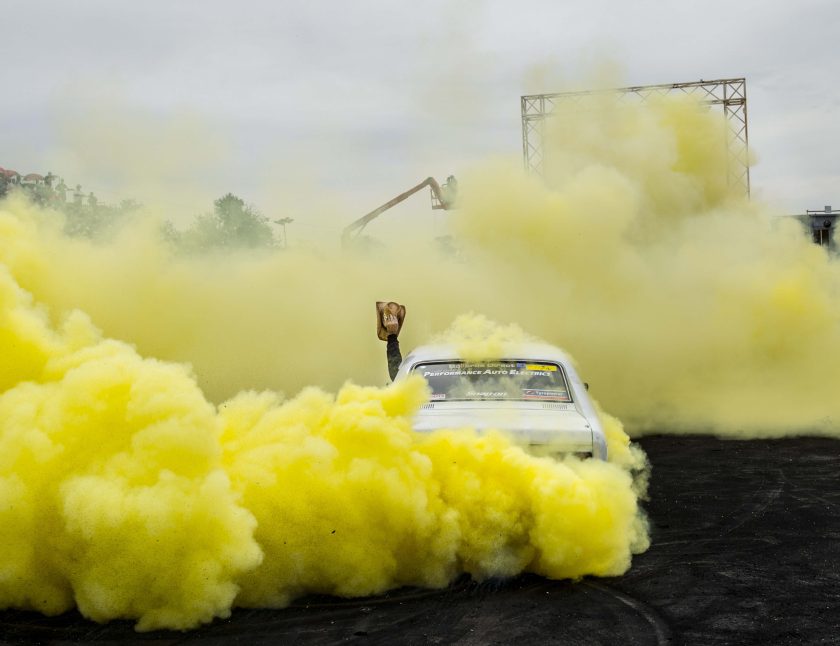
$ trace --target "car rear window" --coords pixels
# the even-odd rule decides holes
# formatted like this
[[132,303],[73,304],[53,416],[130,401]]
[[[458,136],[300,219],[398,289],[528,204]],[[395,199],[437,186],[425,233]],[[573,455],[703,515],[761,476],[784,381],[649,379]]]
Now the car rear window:
[[572,399],[562,367],[557,363],[533,360],[502,360],[481,362],[441,361],[417,363],[412,371],[425,377],[432,391],[431,401],[522,401],[571,402]]

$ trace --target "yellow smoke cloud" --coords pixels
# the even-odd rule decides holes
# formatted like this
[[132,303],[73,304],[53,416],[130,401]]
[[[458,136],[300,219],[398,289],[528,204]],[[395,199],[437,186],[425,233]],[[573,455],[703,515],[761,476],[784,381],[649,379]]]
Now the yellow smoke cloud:
[[[0,255],[22,284],[57,315],[78,307],[89,313],[108,335],[135,343],[143,354],[192,363],[208,396],[219,402],[243,388],[270,388],[294,393],[313,382],[334,390],[350,375],[362,383],[384,383],[384,362],[370,361],[380,350],[370,329],[370,301],[392,297],[409,303],[408,347],[436,333],[464,310],[480,311],[498,321],[519,323],[538,336],[570,350],[579,360],[598,397],[634,430],[708,430],[731,434],[834,433],[838,425],[832,368],[840,352],[837,262],[809,243],[792,221],[771,222],[765,206],[743,202],[726,191],[723,120],[687,101],[664,101],[645,107],[602,105],[594,112],[561,114],[551,134],[549,185],[527,177],[510,162],[490,162],[463,181],[463,207],[452,214],[464,260],[445,259],[410,239],[372,259],[338,254],[337,239],[321,253],[300,252],[242,257],[174,259],[160,243],[154,226],[129,228],[109,246],[61,237],[49,217],[16,203],[12,225],[26,230],[14,239],[4,236]],[[341,325],[326,312],[341,311]]]
[[[347,385],[334,397],[311,387],[286,403],[277,394],[244,392],[216,408],[206,400],[187,366],[142,358],[130,345],[102,337],[85,314],[75,311],[55,328],[47,309],[21,288],[5,264],[0,266],[0,487],[0,607],[32,608],[51,615],[77,606],[84,615],[95,620],[136,618],[138,629],[186,629],[228,614],[233,605],[280,606],[309,591],[349,596],[377,593],[399,584],[442,586],[461,570],[479,577],[514,574],[525,569],[553,577],[621,574],[629,567],[631,554],[647,548],[647,535],[629,465],[621,455],[628,438],[613,424],[610,444],[616,447],[617,463],[534,457],[496,433],[480,437],[468,428],[420,436],[411,430],[410,418],[429,394],[420,376],[385,389]],[[25,221],[5,213],[0,218],[10,255],[34,253],[26,243]]]
[[19,235],[4,234],[0,256],[23,286],[56,317],[77,307],[90,314],[107,335],[134,343],[142,354],[193,364],[202,389],[217,403],[249,387],[294,393],[312,383],[335,391],[349,376],[360,383],[383,384],[387,379],[380,345],[371,332],[370,303],[392,297],[410,306],[403,344],[409,348],[440,332],[463,311],[477,311],[505,325],[515,323],[542,339],[568,349],[578,360],[597,397],[633,431],[710,431],[733,435],[776,435],[793,432],[837,433],[838,415],[834,366],[840,356],[839,263],[807,240],[796,223],[771,218],[767,207],[731,194],[727,188],[724,118],[689,101],[664,100],[644,107],[603,104],[593,111],[562,113],[550,130],[548,182],[524,175],[514,160],[491,161],[463,177],[461,208],[449,215],[461,252],[446,258],[410,235],[372,256],[338,252],[339,227],[320,251],[176,258],[160,242],[154,222],[129,226],[107,246],[63,237],[50,216],[13,201],[4,206]]
[[[562,114],[552,130],[551,171],[547,184],[524,175],[513,161],[489,162],[463,179],[462,209],[452,215],[461,254],[445,258],[411,238],[368,258],[328,246],[325,250],[178,258],[160,243],[155,222],[138,221],[105,245],[62,236],[61,218],[13,198],[0,205],[0,527],[0,605],[59,612],[75,603],[91,618],[133,617],[140,628],[189,627],[229,612],[231,605],[280,605],[307,591],[365,595],[402,583],[442,585],[458,570],[481,576],[529,570],[555,577],[620,574],[648,540],[636,501],[644,488],[644,456],[631,445],[618,420],[603,413],[612,462],[555,461],[530,455],[497,435],[476,436],[467,428],[418,437],[410,429],[410,416],[426,395],[421,380],[381,389],[343,383],[384,384],[385,360],[370,319],[373,301],[391,297],[410,305],[402,344],[407,350],[444,329],[458,315],[471,309],[503,323],[495,327],[479,316],[460,319],[451,335],[467,355],[486,352],[529,333],[572,351],[600,402],[636,431],[709,431],[736,436],[814,432],[837,435],[836,363],[840,357],[840,275],[836,261],[808,242],[793,222],[770,222],[765,206],[744,202],[725,188],[722,120],[688,101],[665,101],[644,107],[602,105],[595,112]],[[288,400],[264,389],[300,394]]]

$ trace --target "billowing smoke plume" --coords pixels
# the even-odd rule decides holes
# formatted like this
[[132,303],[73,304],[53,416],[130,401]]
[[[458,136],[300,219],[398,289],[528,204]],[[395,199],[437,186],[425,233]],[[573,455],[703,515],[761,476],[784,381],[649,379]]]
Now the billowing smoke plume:
[[[411,430],[410,417],[429,394],[420,376],[386,389],[347,385],[334,397],[313,386],[286,403],[273,393],[243,393],[215,408],[206,401],[187,367],[143,358],[125,343],[102,338],[84,314],[74,312],[55,330],[46,312],[0,265],[0,515],[0,607],[32,608],[54,614],[77,605],[84,615],[99,621],[122,617],[138,619],[138,628],[188,628],[229,613],[232,605],[281,606],[306,591],[361,596],[402,584],[441,586],[462,570],[479,577],[514,574],[525,569],[556,578],[620,574],[629,567],[631,554],[647,547],[647,534],[628,467],[642,466],[616,421],[605,416],[614,463],[533,457],[498,435],[479,437],[468,428],[420,436]],[[0,219],[7,236],[19,223],[5,212]]]
[[644,107],[610,105],[559,115],[546,151],[550,159],[548,182],[523,174],[518,160],[489,162],[461,179],[461,208],[450,213],[458,254],[445,257],[408,234],[372,256],[338,251],[339,227],[319,250],[244,256],[175,256],[161,242],[156,226],[128,228],[109,246],[65,239],[47,216],[10,203],[19,234],[0,245],[0,260],[54,317],[80,307],[110,336],[134,343],[143,355],[191,363],[206,394],[217,403],[244,388],[267,388],[293,393],[312,383],[334,390],[347,379],[381,386],[387,379],[380,343],[372,333],[371,302],[385,298],[409,304],[404,343],[408,348],[442,331],[457,315],[474,310],[504,324],[515,323],[536,336],[568,349],[578,360],[593,393],[633,431],[712,431],[723,434],[772,435],[794,432],[836,433],[840,408],[834,374],[840,355],[840,271],[837,261],[807,241],[796,222],[771,217],[767,207],[729,192],[726,180],[725,124],[722,117],[690,101],[665,100]]
[[500,328],[475,315],[460,319],[450,333],[467,354],[502,346],[524,330],[573,352],[600,403],[639,430],[678,431],[708,429],[728,434],[836,433],[839,409],[833,368],[840,357],[840,279],[836,262],[806,240],[792,222],[771,223],[762,208],[729,193],[721,170],[725,163],[723,121],[692,103],[668,101],[645,108],[605,106],[593,113],[561,115],[547,184],[524,175],[515,162],[490,162],[464,179],[461,209],[452,216],[459,252],[447,257],[408,238],[372,257],[333,249],[252,255],[179,256],[161,242],[156,224],[141,222],[105,245],[63,236],[61,217],[13,198],[0,206],[0,531],[0,605],[59,612],[75,604],[91,619],[138,618],[140,628],[189,627],[227,613],[232,605],[281,605],[301,593],[369,594],[400,584],[442,585],[460,570],[483,576],[528,570],[554,577],[620,574],[647,540],[631,472],[643,462],[614,418],[604,415],[612,462],[553,460],[530,456],[503,438],[460,429],[420,437],[410,430],[410,417],[427,395],[422,379],[382,389],[342,383],[384,384],[385,360],[371,323],[373,301],[392,297],[410,306],[402,344],[407,349],[441,332],[460,314],[473,310],[503,323]]

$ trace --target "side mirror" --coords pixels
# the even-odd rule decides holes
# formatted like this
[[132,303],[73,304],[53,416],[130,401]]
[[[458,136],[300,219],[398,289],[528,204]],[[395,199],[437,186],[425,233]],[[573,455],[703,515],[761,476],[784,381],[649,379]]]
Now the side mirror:
[[588,391],[589,390],[589,386],[588,382],[584,382],[585,389]]

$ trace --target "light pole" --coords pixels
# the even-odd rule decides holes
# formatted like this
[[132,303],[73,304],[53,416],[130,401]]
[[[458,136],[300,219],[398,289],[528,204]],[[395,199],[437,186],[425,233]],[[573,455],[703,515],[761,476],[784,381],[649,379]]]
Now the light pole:
[[278,224],[282,226],[283,234],[282,238],[283,240],[283,248],[285,249],[287,248],[287,244],[286,225],[293,222],[295,220],[289,217],[286,217],[281,219],[273,221]]

